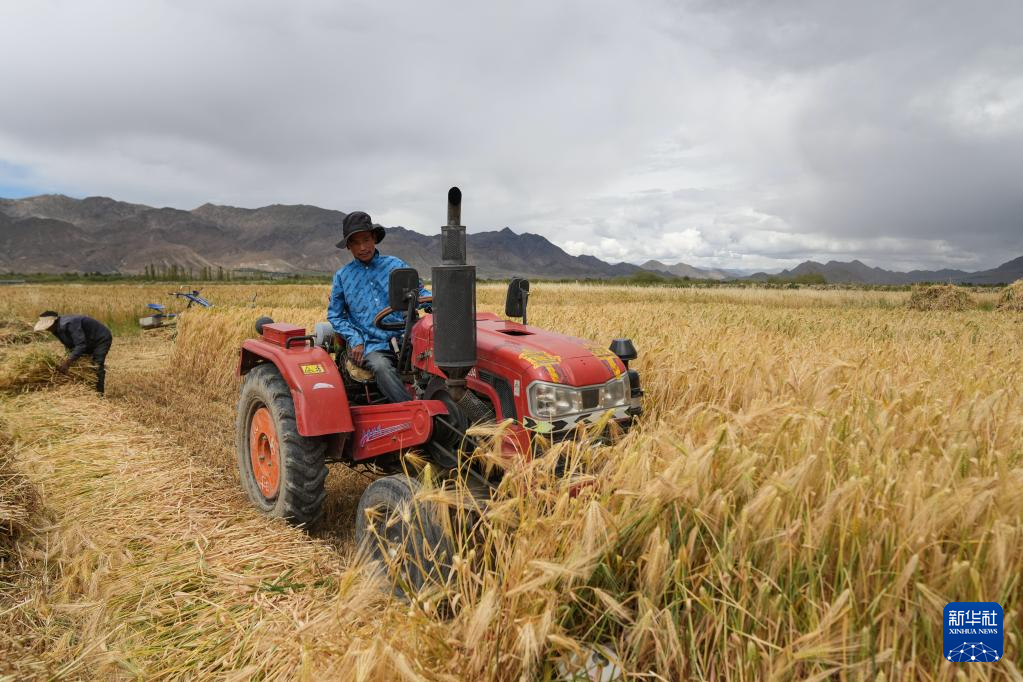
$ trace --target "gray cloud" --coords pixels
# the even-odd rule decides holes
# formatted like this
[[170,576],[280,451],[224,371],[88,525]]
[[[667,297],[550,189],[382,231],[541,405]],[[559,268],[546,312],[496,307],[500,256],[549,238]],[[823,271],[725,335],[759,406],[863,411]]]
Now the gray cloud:
[[443,190],[457,182],[466,192],[465,218],[471,229],[512,228],[541,233],[573,252],[634,261],[650,258],[709,266],[765,268],[791,265],[803,259],[856,258],[888,267],[990,266],[1023,252],[1019,177],[1023,177],[1023,10],[1014,4],[920,3],[670,3],[653,0],[640,3],[343,3],[198,2],[10,3],[0,6],[0,184],[188,208],[208,200],[250,207],[281,201],[369,211],[380,221],[432,232],[443,218]]

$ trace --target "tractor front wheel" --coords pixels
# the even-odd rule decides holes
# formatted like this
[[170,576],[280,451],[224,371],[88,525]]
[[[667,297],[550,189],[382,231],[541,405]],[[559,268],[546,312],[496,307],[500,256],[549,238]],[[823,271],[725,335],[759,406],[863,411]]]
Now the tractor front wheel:
[[453,552],[453,544],[442,523],[442,516],[447,511],[435,504],[414,499],[420,484],[403,473],[375,479],[364,492],[359,502],[356,519],[356,542],[391,580],[397,596],[411,598],[428,584],[444,584],[450,575]]
[[258,366],[246,375],[239,400],[236,425],[237,461],[242,485],[252,503],[269,516],[285,519],[296,525],[313,526],[322,516],[327,470],[325,463],[326,439],[302,436],[297,432],[294,404],[289,387],[274,365],[267,363]]

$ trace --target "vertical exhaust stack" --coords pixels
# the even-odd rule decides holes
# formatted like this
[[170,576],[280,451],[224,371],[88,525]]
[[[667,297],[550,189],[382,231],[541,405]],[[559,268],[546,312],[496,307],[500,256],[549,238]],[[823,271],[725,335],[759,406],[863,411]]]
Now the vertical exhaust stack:
[[460,189],[456,187],[451,187],[448,192],[447,215],[447,224],[442,227],[442,266],[467,266],[466,247],[466,228],[460,224],[460,216],[462,195]]
[[434,335],[434,363],[445,375],[448,392],[455,401],[460,401],[465,392],[467,375],[476,363],[476,273],[475,266],[466,264],[466,228],[460,224],[461,192],[456,186],[448,191],[447,223],[442,229],[442,265],[432,268]]

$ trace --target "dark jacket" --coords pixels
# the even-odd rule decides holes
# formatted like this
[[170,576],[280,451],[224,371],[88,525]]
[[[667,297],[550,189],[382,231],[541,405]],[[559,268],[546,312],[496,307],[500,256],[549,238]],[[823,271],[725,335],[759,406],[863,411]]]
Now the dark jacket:
[[74,315],[70,316],[60,316],[52,328],[52,332],[70,352],[68,360],[72,361],[77,359],[84,354],[93,354],[98,348],[108,348],[112,340],[112,335],[109,329],[98,321],[90,317],[82,315]]

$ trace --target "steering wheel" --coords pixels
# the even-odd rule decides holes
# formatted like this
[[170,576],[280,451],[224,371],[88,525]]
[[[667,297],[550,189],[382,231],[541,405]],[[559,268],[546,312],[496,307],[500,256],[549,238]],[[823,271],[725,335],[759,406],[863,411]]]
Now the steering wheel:
[[[397,322],[384,322],[384,319],[393,312],[398,312],[403,314],[407,311],[403,310],[395,311],[389,305],[376,314],[373,323],[377,328],[387,331],[401,331],[405,329],[405,321]],[[419,299],[419,304],[428,303],[432,303],[432,295]]]

